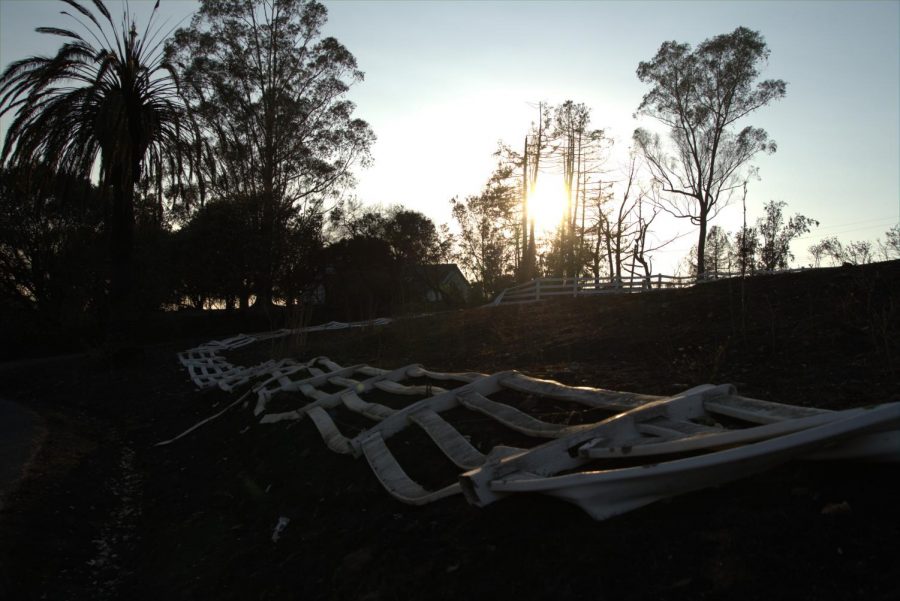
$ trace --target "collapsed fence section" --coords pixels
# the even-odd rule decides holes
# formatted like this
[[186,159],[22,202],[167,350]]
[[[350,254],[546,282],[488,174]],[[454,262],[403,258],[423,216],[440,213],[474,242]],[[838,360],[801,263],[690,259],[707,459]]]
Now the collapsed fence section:
[[[309,418],[330,450],[340,454],[365,458],[377,480],[393,498],[416,506],[461,493],[473,505],[485,506],[513,493],[544,493],[576,504],[596,519],[604,519],[666,497],[739,478],[794,458],[821,459],[847,458],[900,461],[900,402],[872,408],[834,411],[769,402],[739,396],[732,386],[701,385],[669,398],[585,387],[573,387],[511,371],[492,374],[438,372],[413,364],[390,370],[361,364],[344,367],[326,358],[269,360],[252,367],[232,366],[220,353],[247,345],[249,337],[240,336],[188,350],[179,357],[198,387],[248,388],[238,401],[163,444],[173,443],[225,412],[249,395],[257,396],[252,415],[260,427],[278,427],[282,423]],[[411,429],[421,430],[442,455],[457,467],[456,479],[428,488],[413,478],[391,450],[392,440]]]

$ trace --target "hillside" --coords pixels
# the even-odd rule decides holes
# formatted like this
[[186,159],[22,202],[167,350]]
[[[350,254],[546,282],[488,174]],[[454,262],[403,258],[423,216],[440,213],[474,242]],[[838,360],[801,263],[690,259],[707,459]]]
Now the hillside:
[[[896,465],[792,464],[733,484],[688,494],[603,522],[594,522],[577,508],[549,498],[521,496],[478,510],[457,496],[422,507],[407,507],[388,497],[363,461],[329,452],[308,420],[263,428],[241,406],[168,447],[153,447],[238,398],[221,391],[196,393],[174,356],[183,343],[145,348],[125,362],[89,356],[1,371],[0,396],[20,402],[45,417],[44,444],[24,481],[0,513],[0,597],[88,599],[380,599],[490,597],[504,599],[896,599],[900,592],[895,570],[900,554]],[[701,383],[733,383],[747,396],[795,404],[842,408],[900,400],[900,262],[708,283],[691,289],[475,309],[402,319],[379,329],[309,334],[306,338],[256,344],[229,355],[231,362],[246,365],[266,358],[327,356],[344,365],[364,363],[388,369],[416,362],[436,370],[489,372],[511,369],[568,383],[667,396]],[[425,442],[411,434],[398,442],[421,482],[432,485],[448,474]],[[276,543],[271,538],[280,517],[291,519]]]

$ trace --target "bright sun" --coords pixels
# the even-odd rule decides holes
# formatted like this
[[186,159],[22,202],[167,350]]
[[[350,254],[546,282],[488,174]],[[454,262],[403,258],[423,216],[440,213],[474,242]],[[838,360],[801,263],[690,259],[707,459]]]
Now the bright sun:
[[566,201],[565,187],[561,175],[551,173],[547,174],[541,173],[534,189],[528,196],[528,212],[530,217],[534,222],[536,235],[543,235],[555,231],[562,219],[565,209]]

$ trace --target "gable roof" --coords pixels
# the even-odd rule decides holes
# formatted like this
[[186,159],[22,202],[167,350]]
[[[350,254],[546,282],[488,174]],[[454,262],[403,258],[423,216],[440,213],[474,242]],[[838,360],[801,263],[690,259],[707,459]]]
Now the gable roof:
[[417,265],[414,269],[416,274],[422,277],[427,281],[439,284],[445,283],[456,274],[468,285],[469,283],[459,268],[457,264],[453,263],[441,264]]

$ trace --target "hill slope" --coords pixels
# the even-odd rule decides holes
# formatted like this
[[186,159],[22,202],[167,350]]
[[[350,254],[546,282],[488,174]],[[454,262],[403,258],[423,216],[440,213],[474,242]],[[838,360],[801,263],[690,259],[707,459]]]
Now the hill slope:
[[[255,425],[249,410],[237,409],[169,447],[153,447],[236,398],[220,392],[195,393],[174,359],[175,348],[151,348],[125,366],[90,357],[8,375],[0,391],[42,413],[48,425],[47,441],[27,479],[0,515],[0,589],[18,598],[94,598],[356,599],[492,597],[496,598],[695,599],[888,599],[900,595],[894,569],[900,559],[899,494],[886,484],[898,474],[895,466],[793,464],[731,485],[679,497],[597,524],[574,507],[542,497],[513,498],[479,510],[454,497],[419,509],[398,504],[383,491],[364,461],[330,453],[308,421],[266,428]],[[840,408],[900,399],[900,262],[717,282],[687,290],[477,309],[402,320],[371,331],[319,333],[305,339],[251,346],[228,357],[242,365],[266,357],[326,355],[345,365],[362,362],[386,368],[416,362],[435,369],[491,372],[510,368],[564,382],[654,394],[670,394],[700,383],[735,383],[743,394],[783,402]],[[414,461],[422,482],[439,481],[447,470],[412,433],[398,439],[396,452]],[[271,537],[280,517],[291,519],[276,543]]]

